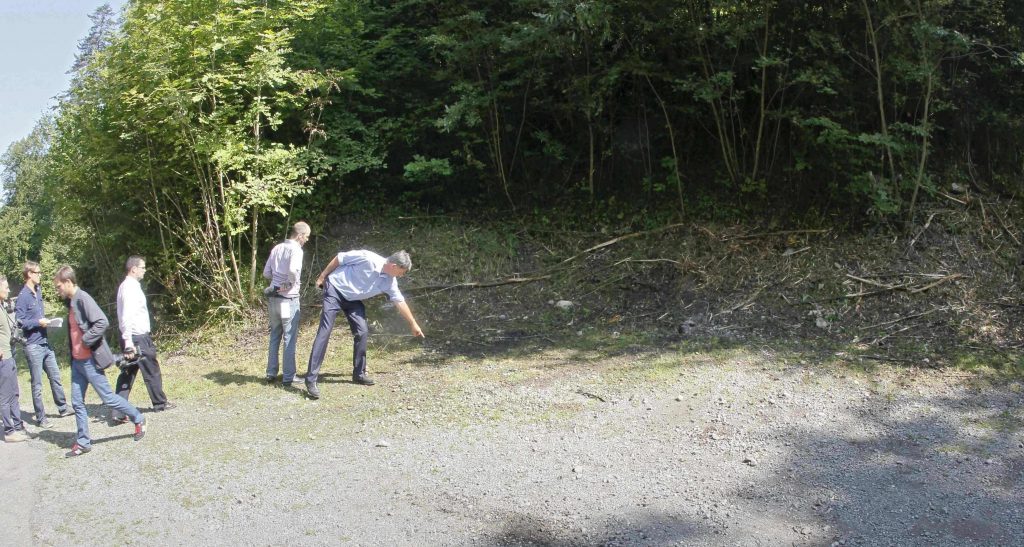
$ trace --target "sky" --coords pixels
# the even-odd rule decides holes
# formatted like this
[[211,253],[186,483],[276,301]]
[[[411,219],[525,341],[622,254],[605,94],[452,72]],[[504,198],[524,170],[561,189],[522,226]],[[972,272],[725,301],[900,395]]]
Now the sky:
[[0,155],[13,143],[28,135],[38,119],[55,105],[54,97],[67,89],[70,79],[67,73],[73,63],[79,40],[85,37],[92,24],[88,16],[103,3],[109,3],[118,14],[126,0],[0,0],[0,127]]

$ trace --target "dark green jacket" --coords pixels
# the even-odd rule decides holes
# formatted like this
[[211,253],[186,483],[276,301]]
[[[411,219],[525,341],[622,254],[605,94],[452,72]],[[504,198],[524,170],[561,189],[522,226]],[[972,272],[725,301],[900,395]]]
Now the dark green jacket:
[[14,322],[14,318],[0,304],[0,353],[2,353],[3,359],[10,359],[13,355],[12,331],[11,327]]

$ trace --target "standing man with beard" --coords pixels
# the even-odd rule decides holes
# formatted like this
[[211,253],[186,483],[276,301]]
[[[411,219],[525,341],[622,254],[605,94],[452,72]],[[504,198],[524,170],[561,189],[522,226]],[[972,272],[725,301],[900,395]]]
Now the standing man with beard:
[[104,337],[109,324],[108,319],[90,295],[78,287],[74,270],[69,266],[61,266],[54,276],[54,286],[58,293],[66,302],[68,309],[68,337],[71,356],[72,406],[75,412],[77,433],[75,442],[65,457],[76,457],[92,451],[92,444],[88,426],[88,412],[85,402],[86,391],[91,384],[104,404],[117,412],[125,413],[135,425],[134,440],[139,441],[145,436],[147,428],[146,420],[139,410],[122,397],[114,393],[103,371],[115,362],[115,358]]

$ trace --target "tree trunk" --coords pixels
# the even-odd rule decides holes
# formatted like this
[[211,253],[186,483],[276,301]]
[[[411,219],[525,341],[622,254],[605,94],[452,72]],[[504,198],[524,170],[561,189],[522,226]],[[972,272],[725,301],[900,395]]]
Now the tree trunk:
[[[875,76],[876,92],[880,122],[880,127],[883,137],[886,141],[885,148],[888,164],[894,199],[899,200],[899,189],[896,180],[896,174],[891,147],[888,143],[888,130],[885,109],[882,75],[882,68],[878,46],[877,35],[870,10],[866,0],[860,0],[865,15],[868,37],[872,47]],[[882,171],[885,171],[885,162],[883,162]]]

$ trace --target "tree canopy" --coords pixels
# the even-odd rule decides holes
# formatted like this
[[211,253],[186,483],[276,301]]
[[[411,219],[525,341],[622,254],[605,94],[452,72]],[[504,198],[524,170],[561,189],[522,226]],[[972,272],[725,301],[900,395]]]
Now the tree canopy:
[[382,206],[500,211],[513,216],[554,209],[620,212],[648,222],[683,218],[833,215],[878,221],[914,217],[917,206],[955,184],[985,192],[1019,193],[1024,165],[1021,142],[1024,101],[1024,5],[1006,0],[753,1],[745,0],[510,0],[503,2],[432,0],[130,0],[117,20],[108,6],[100,8],[71,68],[75,76],[56,113],[4,154],[1,262],[10,269],[26,256],[71,263],[113,282],[127,253],[147,254],[178,309],[239,309],[255,295],[259,255],[297,216],[321,224],[341,213]]

